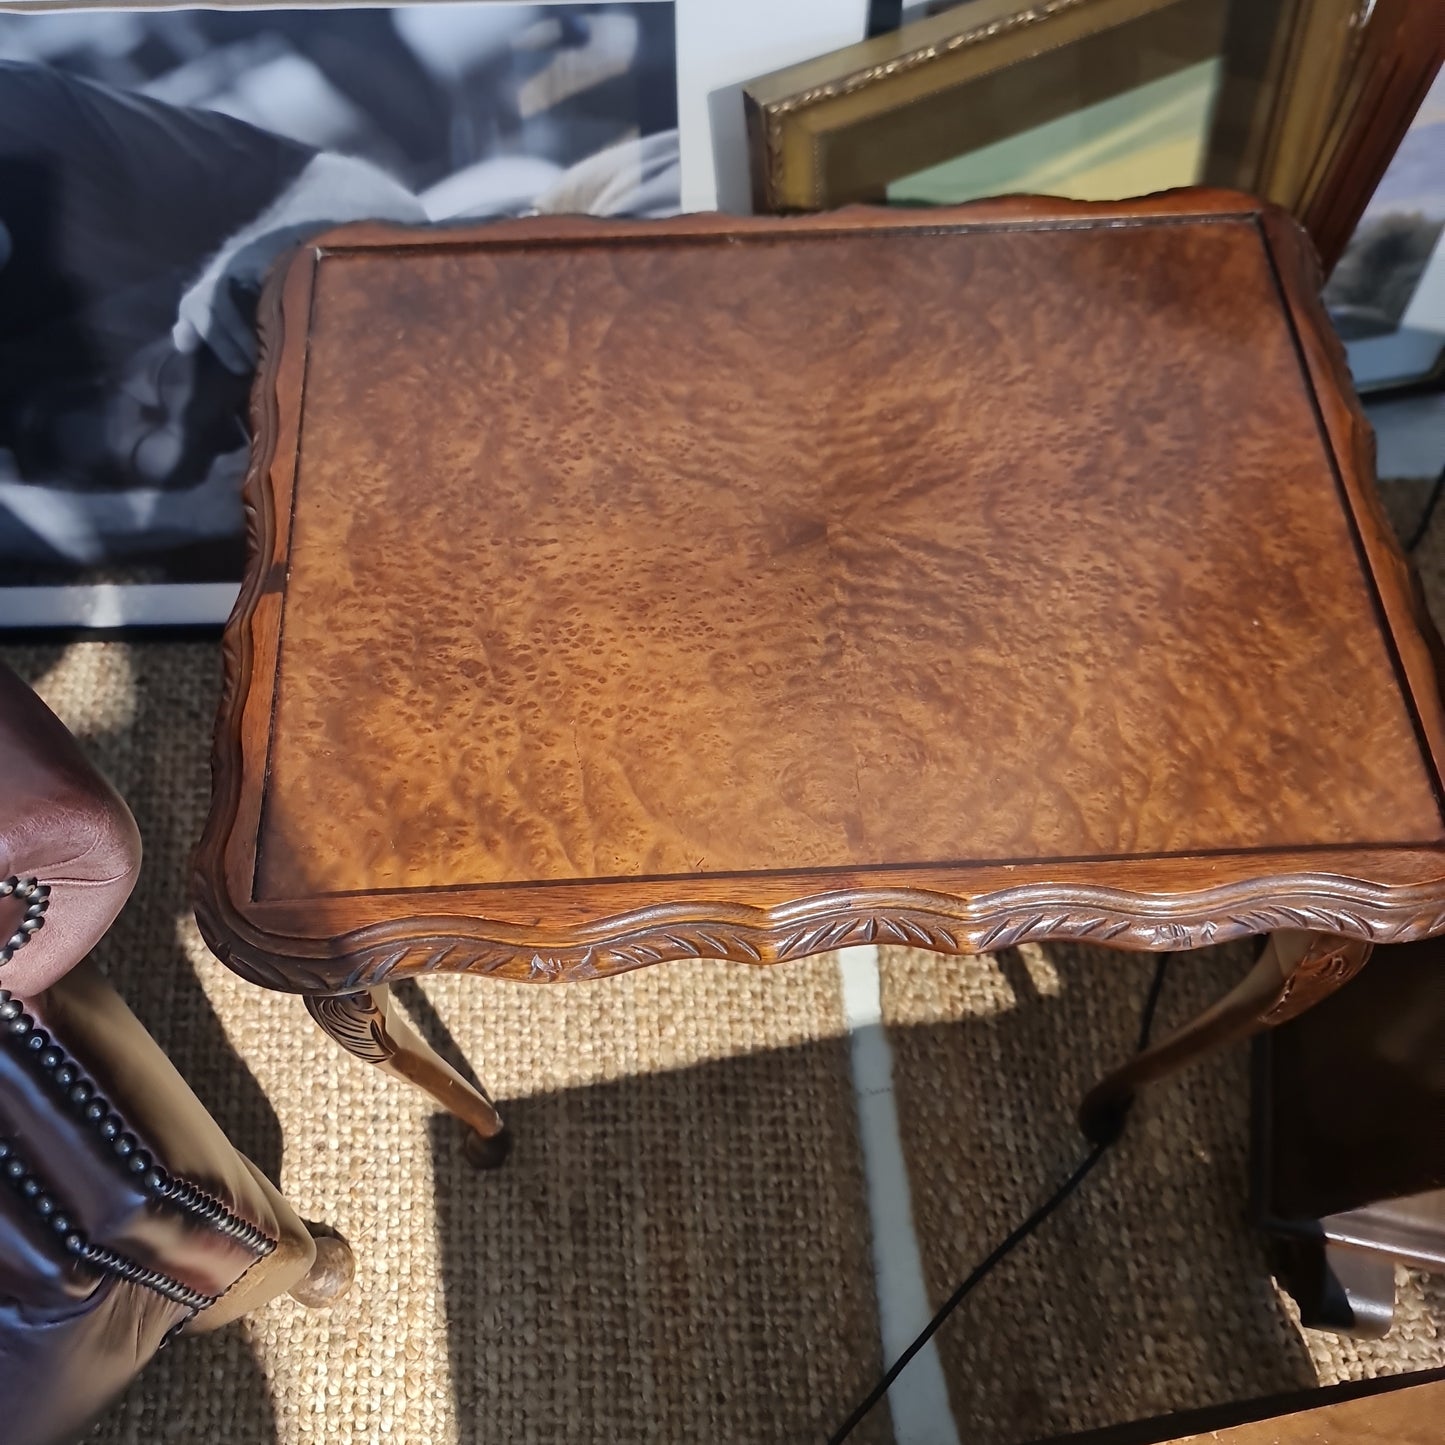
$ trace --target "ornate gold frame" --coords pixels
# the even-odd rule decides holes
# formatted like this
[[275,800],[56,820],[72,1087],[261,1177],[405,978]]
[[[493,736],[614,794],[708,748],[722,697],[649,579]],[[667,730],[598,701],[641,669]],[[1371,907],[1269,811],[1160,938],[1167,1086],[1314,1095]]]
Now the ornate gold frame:
[[[1301,215],[1318,189],[1319,160],[1370,34],[1392,20],[1375,16],[1375,0],[1216,0],[1223,12],[1197,0],[975,0],[968,5],[755,80],[743,87],[756,211],[807,211],[882,198],[886,183],[959,153],[959,102],[968,94],[971,144],[983,144],[1040,123],[1079,103],[1079,74],[1100,98],[1118,90],[1110,53],[1147,35],[1169,42],[1162,48],[1186,61],[1207,43],[1216,55],[1222,18],[1224,71],[1203,181],[1251,190]],[[1032,66],[1030,87],[1016,85],[1017,66]],[[1438,0],[1415,0],[1419,8],[1439,12]],[[1070,84],[1050,85],[1051,67]],[[1383,0],[1381,13],[1399,8]]]

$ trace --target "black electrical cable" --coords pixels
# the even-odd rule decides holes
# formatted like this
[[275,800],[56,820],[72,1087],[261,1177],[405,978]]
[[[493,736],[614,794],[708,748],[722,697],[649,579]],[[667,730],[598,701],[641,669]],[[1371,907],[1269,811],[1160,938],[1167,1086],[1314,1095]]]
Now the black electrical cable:
[[1149,1045],[1155,1018],[1163,987],[1168,966],[1174,955],[1165,953],[1157,956],[1149,990],[1141,1014],[1140,1026],[1136,1047],[1136,1053],[1142,1053]]
[[[1071,1196],[1122,1134],[1120,1128],[1093,1146],[1062,1184],[1017,1227],[964,1279],[931,1319],[828,1440],[827,1445],[840,1445],[883,1397],[901,1373],[963,1300],[1018,1245],[1026,1239]],[[1141,1052],[1148,1046],[1171,954],[1160,954],[1142,1010],[1137,1051]]]
[[1094,1145],[1088,1154],[1056,1192],[1008,1236],[959,1286],[833,1435],[829,1437],[828,1445],[840,1445],[884,1395],[892,1384],[958,1305],[987,1275],[1002,1260],[1060,1206],[1087,1176],[1112,1144],[1113,1138]]

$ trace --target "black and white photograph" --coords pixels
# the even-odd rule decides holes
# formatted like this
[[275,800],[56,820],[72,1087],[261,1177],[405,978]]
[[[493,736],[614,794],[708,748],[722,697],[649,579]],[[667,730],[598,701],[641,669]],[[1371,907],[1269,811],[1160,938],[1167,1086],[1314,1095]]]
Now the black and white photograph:
[[0,627],[219,624],[229,611],[242,566],[241,482],[247,462],[246,410],[256,355],[255,309],[263,279],[281,254],[326,226],[360,219],[442,223],[530,213],[669,214],[679,209],[675,20],[672,0],[598,4],[453,3],[380,7],[0,12]]

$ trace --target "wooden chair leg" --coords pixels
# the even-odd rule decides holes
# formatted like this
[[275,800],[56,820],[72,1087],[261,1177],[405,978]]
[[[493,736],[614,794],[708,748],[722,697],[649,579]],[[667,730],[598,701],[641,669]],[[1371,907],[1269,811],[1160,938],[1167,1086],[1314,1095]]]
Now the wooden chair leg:
[[355,1259],[350,1245],[336,1233],[309,1225],[316,1248],[315,1261],[305,1277],[290,1290],[291,1297],[307,1308],[324,1308],[335,1302],[349,1290],[355,1275]]
[[456,1071],[400,1017],[386,987],[351,994],[304,998],[309,1013],[324,1031],[350,1053],[420,1087],[468,1127],[467,1156],[480,1168],[499,1167],[510,1151],[510,1136],[491,1101]]
[[1367,962],[1373,945],[1365,941],[1290,929],[1270,935],[1254,967],[1236,987],[1208,1009],[1164,1039],[1141,1052],[1110,1073],[1086,1095],[1079,1114],[1081,1129],[1095,1143],[1113,1137],[1120,1131],[1129,1106],[1139,1087],[1171,1075],[1211,1050],[1282,1023],[1307,1009],[1351,979]]

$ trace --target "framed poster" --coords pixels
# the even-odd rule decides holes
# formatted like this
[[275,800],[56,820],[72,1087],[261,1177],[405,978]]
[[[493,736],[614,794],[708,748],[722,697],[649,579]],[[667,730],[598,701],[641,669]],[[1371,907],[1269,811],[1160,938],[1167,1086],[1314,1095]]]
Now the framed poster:
[[240,483],[247,461],[246,411],[255,356],[254,308],[262,279],[278,254],[325,225],[364,218],[433,223],[542,210],[665,215],[679,206],[675,22],[673,2],[517,4],[502,0],[389,7],[96,9],[13,8],[0,14],[0,628],[218,625],[230,611],[242,565]]

